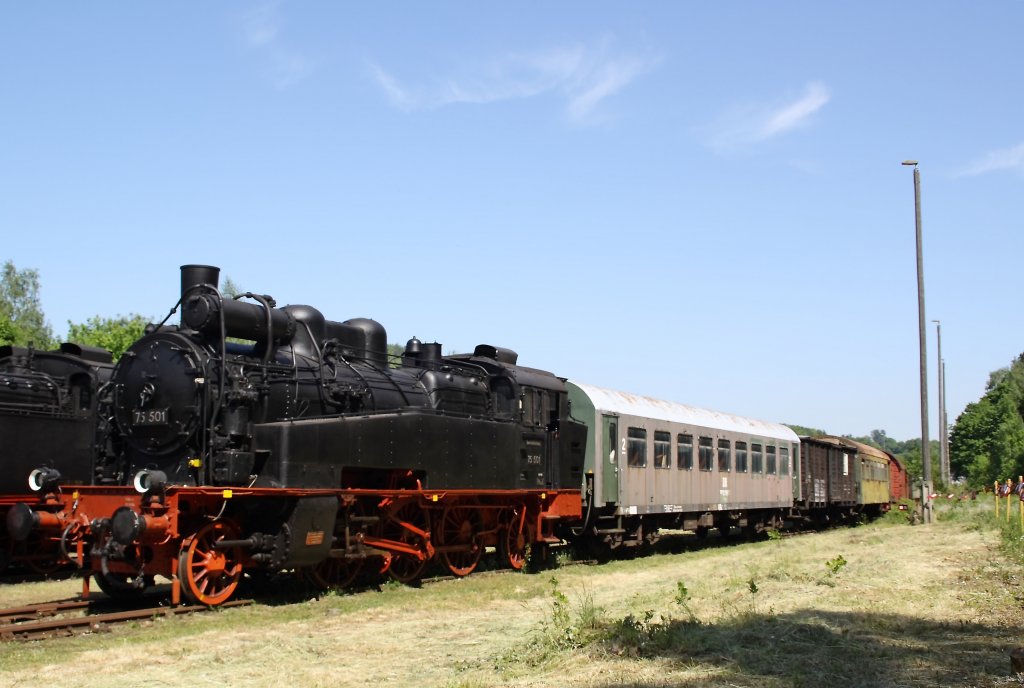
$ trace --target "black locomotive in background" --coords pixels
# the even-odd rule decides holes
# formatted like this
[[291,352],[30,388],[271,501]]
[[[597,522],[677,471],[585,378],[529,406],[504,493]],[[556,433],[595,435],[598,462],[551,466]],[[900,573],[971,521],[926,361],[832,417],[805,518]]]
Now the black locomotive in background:
[[[32,488],[41,489],[44,484],[85,485],[113,480],[100,457],[109,452],[110,430],[99,401],[101,390],[110,378],[113,368],[111,355],[106,350],[65,342],[55,351],[45,351],[8,345],[0,346],[0,521],[13,505],[33,497]],[[50,539],[15,545],[3,528],[0,532],[0,571],[12,563],[43,571],[52,569],[59,559],[56,540]]]

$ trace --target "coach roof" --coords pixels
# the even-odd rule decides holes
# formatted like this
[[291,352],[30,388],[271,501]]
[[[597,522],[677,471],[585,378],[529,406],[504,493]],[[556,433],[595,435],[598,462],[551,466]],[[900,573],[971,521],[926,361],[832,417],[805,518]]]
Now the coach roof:
[[577,386],[589,399],[597,411],[604,413],[635,416],[704,428],[708,428],[799,443],[799,437],[788,427],[782,424],[748,418],[730,414],[593,386],[570,381],[568,384]]

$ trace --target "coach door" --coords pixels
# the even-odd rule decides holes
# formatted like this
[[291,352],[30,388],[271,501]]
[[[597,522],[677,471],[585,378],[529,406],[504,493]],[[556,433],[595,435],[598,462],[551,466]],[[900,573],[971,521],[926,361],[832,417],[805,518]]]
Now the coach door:
[[601,502],[606,503],[617,503],[619,486],[619,441],[618,418],[614,416],[603,416],[603,431],[602,484],[600,488]]

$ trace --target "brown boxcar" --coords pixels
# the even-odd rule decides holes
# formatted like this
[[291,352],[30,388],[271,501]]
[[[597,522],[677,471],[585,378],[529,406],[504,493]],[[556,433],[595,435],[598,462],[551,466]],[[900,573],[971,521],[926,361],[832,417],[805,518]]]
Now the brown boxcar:
[[801,491],[802,499],[796,506],[807,509],[826,509],[827,515],[834,516],[852,512],[856,506],[857,490],[854,462],[856,452],[842,442],[839,438],[829,437],[801,437]]

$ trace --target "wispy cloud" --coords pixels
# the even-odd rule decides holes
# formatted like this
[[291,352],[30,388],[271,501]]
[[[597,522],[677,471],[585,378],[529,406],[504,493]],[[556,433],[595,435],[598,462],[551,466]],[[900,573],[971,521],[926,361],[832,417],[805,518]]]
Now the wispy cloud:
[[1015,146],[989,152],[980,158],[974,161],[954,175],[955,177],[974,176],[1004,170],[1015,170],[1019,172],[1024,172],[1024,142]]
[[566,116],[572,121],[580,123],[594,120],[601,104],[622,90],[657,63],[657,58],[613,52],[607,41],[595,46],[577,45],[530,53],[509,54],[467,67],[456,67],[453,74],[433,78],[415,85],[401,80],[375,62],[367,61],[368,73],[394,106],[407,111],[438,108],[457,104],[484,104],[554,95],[562,100]]
[[707,145],[716,149],[736,149],[758,143],[807,125],[816,113],[822,109],[831,99],[829,89],[821,82],[809,82],[799,97],[770,104],[753,104],[734,108],[724,114],[715,122],[705,129]]
[[285,89],[307,77],[315,69],[315,64],[312,60],[285,46],[280,39],[282,22],[279,11],[280,2],[267,2],[252,8],[242,16],[240,24],[243,39],[249,47],[263,55],[266,59],[265,76],[277,89]]

